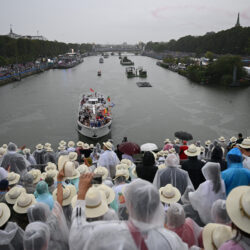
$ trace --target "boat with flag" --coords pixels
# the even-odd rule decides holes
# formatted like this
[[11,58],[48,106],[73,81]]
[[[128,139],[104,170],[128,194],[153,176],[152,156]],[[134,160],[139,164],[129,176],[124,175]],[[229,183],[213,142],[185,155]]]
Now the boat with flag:
[[111,109],[112,109],[114,105],[111,101],[110,97],[105,97],[103,94],[96,92],[91,88],[89,93],[83,94],[80,101],[78,113],[78,118],[77,122],[78,132],[83,135],[90,138],[99,138],[104,136],[110,133],[111,129],[112,119]]

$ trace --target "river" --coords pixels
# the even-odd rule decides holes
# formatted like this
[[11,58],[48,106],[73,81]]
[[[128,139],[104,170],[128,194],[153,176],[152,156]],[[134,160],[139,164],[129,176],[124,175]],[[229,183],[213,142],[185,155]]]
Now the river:
[[[156,65],[156,60],[148,57],[138,56],[128,56],[135,62],[135,66],[143,66],[148,72],[147,80],[152,84],[152,88],[139,88],[136,84],[138,78],[127,79],[124,66],[120,65],[118,56],[111,56],[105,60],[103,64],[99,64],[99,57],[94,56],[85,58],[83,63],[71,69],[61,70],[55,69],[23,79],[19,82],[14,82],[4,86],[0,87],[0,144],[11,142],[15,142],[20,146],[25,145],[32,147],[39,143],[51,142],[55,150],[60,139],[67,141],[71,140],[78,141],[79,137],[76,127],[77,112],[80,95],[86,92],[91,88],[110,97],[115,106],[113,110],[113,120],[111,137],[115,144],[120,143],[123,137],[127,136],[128,140],[140,144],[152,141],[161,147],[165,138],[174,138],[174,132],[180,130],[188,131],[193,134],[194,140],[201,140],[214,139],[222,136],[229,138],[241,131],[245,137],[250,135],[250,88],[219,88],[199,85],[190,81],[182,76]],[[102,70],[102,77],[97,76],[97,70]],[[80,137],[83,141],[92,142],[84,138]]]

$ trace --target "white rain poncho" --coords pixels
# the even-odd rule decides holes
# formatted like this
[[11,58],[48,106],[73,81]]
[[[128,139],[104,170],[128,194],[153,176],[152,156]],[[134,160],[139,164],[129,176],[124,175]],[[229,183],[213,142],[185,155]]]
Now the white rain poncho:
[[45,223],[41,222],[33,222],[28,225],[25,230],[23,243],[25,250],[47,250],[48,248],[50,237],[50,232],[48,227]]
[[185,194],[184,193],[186,189],[188,185],[189,186],[193,187],[193,185],[189,177],[189,176],[188,172],[179,168],[179,158],[174,154],[169,154],[167,157],[165,162],[166,168],[158,170],[156,174],[153,182],[154,186],[158,189],[161,187],[168,185],[166,184],[171,184],[179,190],[181,194]]
[[198,241],[202,231],[202,228],[197,225],[191,218],[185,218],[185,213],[183,208],[180,204],[176,203],[172,204],[171,203],[167,211],[167,228],[170,230],[176,232],[183,241],[187,243],[189,247],[196,245],[198,246]]
[[23,186],[28,194],[34,194],[36,187],[35,189],[35,184],[33,184],[33,179],[34,179],[33,175],[27,172],[27,173],[24,174],[23,179]]
[[220,163],[207,162],[202,169],[202,172],[206,180],[205,182],[201,183],[196,191],[192,192],[189,193],[189,198],[193,208],[198,212],[201,219],[204,224],[210,223],[212,222],[211,213],[211,209],[214,202],[218,199],[225,199],[226,197],[226,193],[224,181],[221,179],[220,170]]
[[115,152],[108,150],[107,150],[102,154],[101,154],[97,164],[99,166],[106,167],[108,169],[109,173],[109,177],[113,178],[115,177],[116,165],[118,165],[120,162]]
[[37,164],[35,159],[33,155],[29,153],[26,153],[25,156],[26,160],[32,165],[36,165]]
[[214,223],[225,224],[230,224],[231,221],[226,210],[226,201],[221,199],[219,199],[215,201],[212,206],[211,213],[212,220]]
[[[164,222],[164,209],[160,201],[158,190],[150,183],[141,179],[137,179],[125,187],[124,194],[128,211],[130,215],[130,220],[133,224],[140,232],[149,250],[154,249],[188,249],[187,245],[181,241],[181,239],[174,233],[165,229],[163,226]],[[136,246],[129,230],[126,222],[111,222],[108,224],[100,224],[95,227],[84,248],[89,250],[100,249],[138,249]]]
[[59,203],[55,201],[53,209],[51,212],[47,204],[41,203],[37,203],[29,208],[27,212],[30,224],[31,222],[40,221],[45,223],[48,225],[50,233],[49,249],[54,250],[65,250],[69,249],[68,245],[69,231],[62,209]]
[[12,222],[8,222],[4,229],[5,230],[0,230],[0,249],[2,250],[17,249],[22,250],[23,248],[23,238],[24,232],[17,224]]
[[17,146],[13,143],[9,143],[7,153],[4,155],[1,166],[2,167],[3,167],[6,171],[10,165],[10,172],[14,172],[19,174],[22,177],[27,171],[27,165],[24,156],[16,152]]

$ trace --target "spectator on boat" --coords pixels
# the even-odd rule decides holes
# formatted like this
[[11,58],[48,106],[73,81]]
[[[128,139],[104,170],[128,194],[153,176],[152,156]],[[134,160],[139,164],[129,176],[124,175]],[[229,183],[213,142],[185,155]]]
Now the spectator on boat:
[[192,144],[188,147],[188,149],[184,151],[184,152],[188,158],[189,159],[184,162],[183,161],[182,168],[183,170],[187,171],[195,189],[197,189],[200,184],[205,181],[204,177],[201,170],[205,163],[200,160],[199,161],[197,157],[200,153],[200,148],[195,146],[196,145]]
[[42,144],[38,144],[37,146],[36,144],[36,149],[33,153],[33,155],[35,159],[37,164],[45,164],[45,156],[44,158],[45,150],[44,151],[43,146]]
[[173,145],[170,140],[171,139],[166,138],[168,139],[165,139],[164,144],[165,144],[163,148],[164,151],[167,151],[171,149],[172,147],[173,149]]
[[152,152],[148,151],[144,153],[142,161],[142,164],[136,166],[136,172],[138,177],[142,179],[146,180],[152,183],[153,183],[154,178],[156,173],[158,169],[156,166],[155,156],[154,156]]
[[10,142],[8,145],[7,152],[4,156],[2,162],[1,167],[8,171],[17,173],[22,177],[27,171],[27,167],[24,156],[18,153],[17,152],[17,147],[14,143]]
[[173,147],[174,148],[176,153],[179,154],[180,150],[180,141],[178,138],[174,140]]
[[101,154],[99,159],[98,162],[98,166],[101,166],[107,168],[109,172],[109,176],[113,179],[115,177],[116,165],[118,165],[120,162],[117,156],[113,150],[113,144],[110,142],[105,142],[104,141],[103,146],[104,153]]
[[188,149],[187,143],[188,142],[184,140],[183,143],[184,144],[180,146],[179,156],[181,161],[184,160],[186,160],[188,158],[186,154],[183,152]]

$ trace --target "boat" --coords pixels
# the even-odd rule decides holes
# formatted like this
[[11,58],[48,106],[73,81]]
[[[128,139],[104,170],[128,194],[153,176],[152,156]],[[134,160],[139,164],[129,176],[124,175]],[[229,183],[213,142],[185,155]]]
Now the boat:
[[77,124],[78,132],[84,136],[94,139],[100,138],[110,133],[111,129],[112,119],[111,111],[112,105],[109,104],[110,98],[106,98],[103,94],[95,92],[83,94],[80,99],[78,114]]
[[99,63],[104,63],[104,61],[103,57],[100,57],[99,59]]
[[100,69],[97,73],[98,76],[101,76],[101,72]]
[[58,62],[56,66],[56,68],[61,69],[66,69],[71,68],[83,62],[83,58],[82,57],[79,53],[71,52],[72,53],[67,53],[63,55],[58,56]]
[[142,78],[146,78],[147,76],[147,71],[142,68],[143,67],[138,67],[136,71],[137,72],[137,76],[141,77]]
[[127,58],[127,56],[125,56],[121,58],[120,63],[122,65],[134,65],[134,62]]
[[126,67],[126,72],[127,78],[130,78],[138,76],[136,74],[136,72],[135,67]]
[[138,87],[152,87],[152,85],[148,82],[138,82],[136,83]]
[[104,53],[103,57],[106,58],[110,57],[109,56],[109,54],[108,53]]

